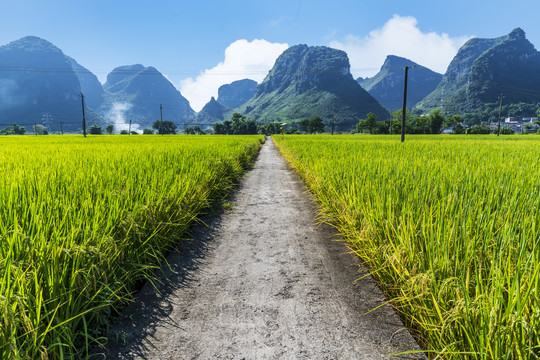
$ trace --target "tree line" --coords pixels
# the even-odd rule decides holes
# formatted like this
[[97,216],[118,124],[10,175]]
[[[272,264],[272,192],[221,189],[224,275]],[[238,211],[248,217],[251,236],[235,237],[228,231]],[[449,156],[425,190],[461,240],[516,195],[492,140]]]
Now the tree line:
[[[266,135],[283,133],[288,134],[310,134],[328,132],[334,132],[334,121],[326,123],[318,116],[288,123],[272,122],[261,124],[239,113],[234,113],[231,119],[213,124],[213,129],[203,129],[199,126],[189,127],[184,127],[184,133],[191,135],[204,135],[208,133],[230,135],[267,134]],[[444,129],[449,128],[453,134],[488,134],[493,131],[487,126],[482,124],[468,125],[461,116],[456,115],[446,118],[438,108],[427,114],[415,116],[407,109],[405,116],[405,134],[439,134]],[[401,134],[402,110],[392,112],[392,119],[379,121],[374,113],[368,113],[365,119],[361,119],[350,132],[377,134]],[[144,128],[142,134],[176,134],[178,127],[171,121],[156,120],[152,125],[152,129]],[[104,130],[100,125],[94,124],[88,129],[88,133],[93,135],[114,134],[114,124],[107,125]],[[0,135],[22,135],[27,133],[27,129],[22,126],[15,124],[0,130]],[[47,127],[36,123],[32,128],[34,135],[48,135]],[[501,126],[501,134],[514,134],[513,130],[507,126]],[[119,134],[139,134],[135,131],[121,130]],[[524,129],[533,130],[533,125],[526,124]],[[536,126],[540,126],[540,121],[535,121]]]
[[[451,129],[452,134],[489,134],[493,132],[487,125],[482,124],[468,125],[461,116],[455,115],[445,118],[439,109],[435,109],[431,113],[419,116],[415,116],[407,109],[405,116],[405,133],[410,134],[440,134],[443,129]],[[368,113],[366,119],[361,119],[356,126],[356,132],[360,133],[379,134],[400,134],[401,130],[403,114],[402,110],[392,112],[392,119],[378,122],[376,114]],[[501,134],[513,134],[516,132],[508,126],[502,125],[500,131]],[[536,125],[540,125],[540,122],[535,122]],[[532,129],[531,125],[528,126]]]

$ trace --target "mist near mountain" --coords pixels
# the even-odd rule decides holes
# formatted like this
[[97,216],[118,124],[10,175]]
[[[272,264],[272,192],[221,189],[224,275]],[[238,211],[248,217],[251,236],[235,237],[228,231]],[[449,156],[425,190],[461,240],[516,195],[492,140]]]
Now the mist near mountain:
[[106,101],[100,111],[108,121],[114,120],[118,127],[121,121],[126,125],[130,120],[143,128],[148,128],[156,121],[161,119],[161,111],[164,121],[171,121],[176,124],[187,122],[191,120],[195,114],[189,103],[166,77],[154,67],[146,67],[140,64],[116,67],[107,77],[107,81],[103,86],[106,96]]

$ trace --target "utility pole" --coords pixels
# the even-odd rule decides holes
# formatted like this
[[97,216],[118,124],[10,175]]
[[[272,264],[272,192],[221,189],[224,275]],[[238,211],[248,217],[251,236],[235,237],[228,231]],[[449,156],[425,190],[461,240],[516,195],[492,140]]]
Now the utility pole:
[[128,134],[131,135],[131,129],[132,119],[130,119],[129,122],[129,130]]
[[84,95],[81,91],[80,97],[81,95],[82,103],[82,109],[83,121],[82,119],[83,133],[84,137],[86,137],[86,129],[85,112],[84,99]]
[[38,124],[34,123],[34,132],[37,137],[37,125]]
[[504,97],[501,93],[500,98],[500,105],[499,116],[498,123],[497,136],[499,136],[500,132],[501,115],[502,111],[502,107],[503,97]]
[[405,138],[405,129],[406,109],[406,105],[407,89],[408,73],[408,69],[413,67],[415,66],[405,66],[403,69],[405,70],[404,85],[403,105],[402,114],[401,135],[401,142],[404,142]]
[[334,119],[332,116],[331,125],[331,134],[334,135]]
[[163,135],[163,124],[162,109],[162,104],[160,104],[160,131],[161,135]]
[[61,131],[61,135],[64,135],[63,130],[63,122],[60,122]]

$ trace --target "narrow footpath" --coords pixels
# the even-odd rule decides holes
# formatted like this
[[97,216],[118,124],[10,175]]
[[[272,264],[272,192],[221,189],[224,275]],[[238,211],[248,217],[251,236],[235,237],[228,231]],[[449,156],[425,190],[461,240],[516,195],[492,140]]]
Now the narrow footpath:
[[355,256],[350,253],[333,228],[325,225],[317,226],[316,207],[301,180],[289,169],[272,141],[268,139],[251,171],[245,177],[231,200],[232,208],[203,227],[199,225],[192,235],[193,240],[181,245],[179,250],[169,257],[169,267],[164,267],[161,284],[157,284],[158,292],[149,284],[145,285],[111,331],[107,348],[94,359],[390,359],[425,359],[424,355],[413,354],[388,357],[389,354],[420,349],[389,304],[369,312],[386,301],[371,277],[355,281],[367,272]]

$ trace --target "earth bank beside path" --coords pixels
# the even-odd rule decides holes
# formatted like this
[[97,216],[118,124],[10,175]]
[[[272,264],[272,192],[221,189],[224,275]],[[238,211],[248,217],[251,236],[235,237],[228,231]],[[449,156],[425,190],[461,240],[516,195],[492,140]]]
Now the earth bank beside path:
[[[350,253],[335,231],[329,226],[316,224],[316,208],[301,180],[289,169],[270,138],[262,147],[257,161],[232,198],[233,207],[221,216],[210,220],[209,227],[198,226],[194,231],[193,240],[180,245],[179,251],[170,255],[157,291],[147,283],[137,296],[137,301],[128,307],[110,333],[107,349],[95,358],[120,359],[388,359],[387,355],[420,349],[391,307],[386,304],[371,312],[386,301],[371,276],[355,281],[367,273],[356,257]],[[397,359],[424,359],[424,354],[410,354],[391,357]]]

